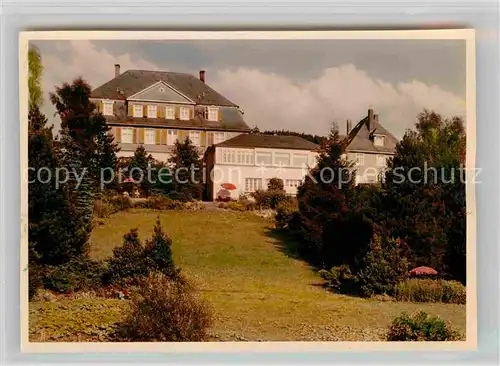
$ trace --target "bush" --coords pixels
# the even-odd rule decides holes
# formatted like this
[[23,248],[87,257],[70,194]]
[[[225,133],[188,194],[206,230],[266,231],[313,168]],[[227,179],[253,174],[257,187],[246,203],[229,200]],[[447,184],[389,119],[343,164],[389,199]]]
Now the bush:
[[194,290],[188,283],[168,280],[163,274],[154,273],[142,282],[139,288],[140,296],[132,300],[131,313],[120,330],[120,336],[126,340],[135,341],[202,341],[207,339],[208,330],[212,323],[212,314],[208,305],[197,296]]
[[420,312],[410,317],[407,313],[403,313],[394,319],[387,334],[387,341],[453,341],[459,339],[459,334],[455,331],[441,319],[437,317],[432,317],[424,312]]
[[267,188],[270,191],[274,190],[279,191],[284,191],[284,184],[282,179],[276,178],[271,178],[268,183]]
[[107,218],[110,215],[116,211],[112,204],[102,199],[95,199],[93,205],[93,214],[94,218],[101,219]]
[[57,266],[48,269],[44,281],[45,288],[58,293],[70,293],[78,291],[94,289],[101,286],[101,280],[105,270],[104,264],[99,261],[93,261],[84,257],[75,257],[70,262]]
[[461,304],[465,304],[466,300],[466,287],[457,281],[436,280],[426,279],[408,279],[408,280],[398,283],[395,288],[395,296],[398,301],[421,302],[437,302]]
[[179,270],[176,269],[173,260],[171,246],[172,242],[168,235],[164,232],[159,220],[157,219],[154,229],[154,233],[152,238],[146,242],[146,245],[144,249],[144,255],[147,261],[147,265],[150,271],[155,270],[163,273],[171,279],[176,279],[179,275]]
[[233,201],[228,203],[227,202],[226,208],[230,210],[239,211],[246,211],[246,207],[242,202],[238,201]]
[[45,270],[45,266],[39,263],[39,256],[35,250],[33,244],[29,244],[29,252],[28,275],[28,290],[29,300],[33,299],[39,289],[43,287],[44,281],[46,275]]
[[260,209],[276,209],[279,204],[289,198],[284,190],[268,190],[266,191],[262,190],[258,190],[251,193],[251,197],[254,198],[256,206]]
[[186,202],[192,201],[193,199],[192,195],[188,192],[181,192],[173,191],[168,194],[168,198],[175,201]]
[[279,203],[276,209],[276,217],[275,215],[276,223],[277,228],[285,228],[288,224],[288,222],[293,214],[298,211],[298,205],[297,200],[293,197],[288,197],[287,199]]
[[126,210],[134,207],[132,200],[128,197],[120,195],[116,195],[116,196],[109,197],[105,200],[112,206],[112,213],[116,213],[117,212]]
[[107,260],[108,264],[108,268],[106,273],[104,276],[104,281],[106,284],[131,285],[137,285],[139,277],[147,276],[149,272],[148,266],[145,259],[144,248],[138,236],[138,229],[132,229],[129,233],[125,235],[122,246],[113,249],[113,256]]
[[361,295],[366,296],[371,296],[377,294],[393,295],[395,285],[403,280],[407,277],[409,265],[407,260],[403,253],[402,245],[399,239],[388,238],[381,236],[374,236],[369,251],[363,260],[363,265],[358,274],[360,290]]
[[145,206],[147,208],[157,210],[178,210],[183,209],[185,205],[182,201],[174,200],[170,198],[162,196],[152,196],[147,199]]
[[172,257],[171,244],[171,240],[161,226],[159,219],[157,219],[152,238],[146,241],[146,245],[144,247],[139,238],[137,229],[132,229],[129,233],[125,235],[123,245],[113,250],[113,256],[108,261],[108,268],[103,278],[104,283],[122,286],[137,286],[142,278],[146,277],[153,271],[157,271],[162,273],[172,279],[178,278],[180,274],[178,269],[175,268]]
[[336,292],[343,293],[349,293],[356,292],[358,279],[352,273],[348,265],[343,265],[337,266],[329,270],[320,270],[319,273],[320,275],[326,282],[325,286],[330,289]]

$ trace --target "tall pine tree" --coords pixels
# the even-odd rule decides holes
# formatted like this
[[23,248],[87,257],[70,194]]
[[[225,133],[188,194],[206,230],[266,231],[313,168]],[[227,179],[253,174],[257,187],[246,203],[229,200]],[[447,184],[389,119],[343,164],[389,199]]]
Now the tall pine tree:
[[82,78],[76,78],[72,84],[65,83],[60,87],[56,87],[56,92],[50,94],[50,98],[61,119],[61,150],[68,164],[75,164],[74,160],[79,160],[81,167],[87,169],[89,178],[88,183],[94,193],[100,186],[101,172],[108,174],[116,169],[117,159],[116,154],[119,150],[116,144],[104,117],[97,109],[95,104],[90,100],[91,88]]
[[31,261],[35,259],[41,263],[54,265],[65,263],[75,256],[85,254],[88,235],[87,231],[81,227],[78,208],[70,202],[68,187],[64,184],[56,185],[56,171],[61,166],[54,147],[52,132],[52,127],[46,127],[47,119],[40,112],[36,104],[32,104],[29,113],[28,159],[30,168],[28,194],[28,206],[29,228],[28,234],[31,251],[37,255],[31,256]]
[[317,166],[312,169],[302,185],[298,189],[297,197],[299,205],[299,211],[292,218],[289,224],[290,230],[301,238],[301,248],[302,254],[309,258],[315,265],[325,268],[343,264],[352,265],[362,256],[367,249],[372,235],[372,227],[370,223],[365,221],[362,214],[353,209],[354,205],[350,204],[350,200],[355,197],[353,176],[354,172],[352,165],[343,158],[339,135],[336,127],[334,125],[327,141],[323,144],[319,157]]

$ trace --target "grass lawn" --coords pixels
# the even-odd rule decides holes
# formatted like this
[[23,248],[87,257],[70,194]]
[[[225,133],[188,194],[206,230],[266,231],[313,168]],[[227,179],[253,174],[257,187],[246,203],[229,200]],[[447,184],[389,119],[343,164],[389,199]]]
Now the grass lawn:
[[[268,221],[252,214],[220,211],[166,211],[160,212],[138,210],[114,214],[106,224],[95,229],[91,239],[91,256],[96,259],[103,259],[111,255],[113,247],[120,244],[124,234],[136,226],[143,241],[151,235],[155,221],[158,215],[162,224],[173,240],[173,252],[176,263],[196,283],[202,294],[213,306],[216,318],[212,333],[214,340],[260,340],[267,341],[290,340],[381,340],[387,327],[395,316],[404,311],[412,313],[420,309],[451,322],[456,329],[465,334],[465,306],[450,304],[426,304],[391,302],[364,299],[329,293],[321,287],[322,280],[307,264],[288,254],[283,243],[270,227]],[[35,324],[53,323],[48,316],[64,318],[64,312],[76,305],[82,310],[82,304],[77,305],[74,299],[49,303],[49,310],[42,304],[34,302],[30,305],[32,312],[30,320]],[[119,318],[123,312],[114,310],[125,305],[116,305],[117,300],[102,300],[98,307],[105,313],[102,317],[106,325],[110,316]],[[90,299],[84,305],[90,314],[94,309]]]

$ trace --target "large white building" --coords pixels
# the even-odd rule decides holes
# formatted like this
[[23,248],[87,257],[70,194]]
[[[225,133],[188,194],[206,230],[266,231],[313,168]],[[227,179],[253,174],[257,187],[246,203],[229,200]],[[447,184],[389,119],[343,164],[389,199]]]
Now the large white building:
[[[309,169],[316,164],[319,146],[313,143],[296,136],[291,136],[256,134],[242,134],[208,148],[205,154],[206,169],[208,188],[208,198],[212,200],[226,196],[230,193],[232,199],[237,199],[242,194],[248,194],[259,189],[266,189],[268,181],[272,178],[281,178],[288,194],[295,195],[298,187],[302,182]],[[236,189],[228,191],[221,186],[229,182],[234,185]]]

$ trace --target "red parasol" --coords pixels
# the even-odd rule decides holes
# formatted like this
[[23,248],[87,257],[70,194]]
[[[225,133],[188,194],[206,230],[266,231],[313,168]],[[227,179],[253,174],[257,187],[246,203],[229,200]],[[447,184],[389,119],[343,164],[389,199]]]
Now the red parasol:
[[230,183],[225,183],[221,184],[221,187],[228,190],[236,190],[237,187],[234,184]]
[[411,275],[417,276],[424,275],[437,275],[437,271],[434,269],[430,267],[425,266],[421,266],[411,270],[409,273]]
[[126,179],[125,178],[124,183],[135,183],[135,180],[131,177],[130,177]]

